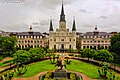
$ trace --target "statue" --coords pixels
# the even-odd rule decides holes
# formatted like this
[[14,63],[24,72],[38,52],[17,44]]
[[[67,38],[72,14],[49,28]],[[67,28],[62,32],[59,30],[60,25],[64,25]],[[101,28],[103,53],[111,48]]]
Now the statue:
[[55,63],[55,68],[56,66],[61,67],[60,70],[64,69],[63,68],[63,66],[66,68],[66,65],[63,65],[62,64],[62,60],[58,60],[56,64]]

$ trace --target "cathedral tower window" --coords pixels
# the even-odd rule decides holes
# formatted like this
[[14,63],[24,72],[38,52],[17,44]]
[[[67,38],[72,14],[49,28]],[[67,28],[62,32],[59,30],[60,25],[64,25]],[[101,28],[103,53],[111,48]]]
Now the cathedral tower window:
[[64,41],[64,39],[61,39],[61,41]]

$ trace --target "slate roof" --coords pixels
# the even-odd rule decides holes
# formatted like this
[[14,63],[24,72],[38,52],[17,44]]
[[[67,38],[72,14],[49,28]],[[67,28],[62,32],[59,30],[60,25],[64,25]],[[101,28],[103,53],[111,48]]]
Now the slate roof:
[[81,36],[112,36],[112,34],[105,32],[99,32],[98,34],[94,35],[94,32],[87,32]]
[[30,36],[28,35],[37,36],[44,36],[39,32],[20,32],[22,33],[18,33],[17,36]]

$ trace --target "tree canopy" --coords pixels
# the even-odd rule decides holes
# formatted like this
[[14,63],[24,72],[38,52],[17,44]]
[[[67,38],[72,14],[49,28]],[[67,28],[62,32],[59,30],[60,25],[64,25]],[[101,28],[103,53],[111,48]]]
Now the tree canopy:
[[46,56],[46,51],[41,47],[39,48],[32,48],[28,51],[31,53],[32,57],[32,59],[44,58],[45,54]]
[[87,49],[83,49],[79,52],[81,53],[81,57],[82,57],[88,58],[89,61],[89,58],[94,58],[93,57],[95,53],[95,50],[94,49],[90,49],[86,48]]
[[119,62],[120,60],[120,33],[117,34],[111,37],[111,46],[110,51],[115,53],[116,54],[116,58],[117,60],[115,61]]
[[96,55],[96,59],[99,60],[103,61],[104,63],[104,61],[109,62],[113,61],[113,56],[108,50],[102,49],[103,50],[98,50],[98,54]]
[[13,57],[14,57],[15,62],[18,63],[22,63],[30,61],[31,55],[29,51],[23,50],[20,50],[16,51],[16,52]]
[[6,37],[0,36],[0,50],[1,48],[4,52],[5,53],[9,56],[13,55],[11,54],[15,52],[15,48],[17,40],[17,38],[13,36],[14,37]]

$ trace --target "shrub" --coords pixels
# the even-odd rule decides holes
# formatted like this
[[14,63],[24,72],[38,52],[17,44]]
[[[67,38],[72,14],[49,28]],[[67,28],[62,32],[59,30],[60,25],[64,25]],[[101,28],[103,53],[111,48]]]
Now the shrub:
[[69,56],[74,56],[74,54],[69,54]]
[[14,76],[14,72],[8,72],[4,73],[4,74],[0,76],[0,80],[12,80],[13,76]]
[[65,60],[66,64],[70,64],[71,62],[71,60],[67,60],[69,59]]
[[53,73],[51,72],[47,72],[46,76],[45,74],[45,79],[43,80],[50,80],[52,76]]
[[20,76],[26,73],[27,69],[24,65],[20,66],[18,64],[15,70],[14,68],[15,73],[19,76]]
[[3,60],[3,56],[0,56],[0,61]]
[[74,73],[71,73],[70,75],[70,79],[72,80],[76,80],[76,77]]

